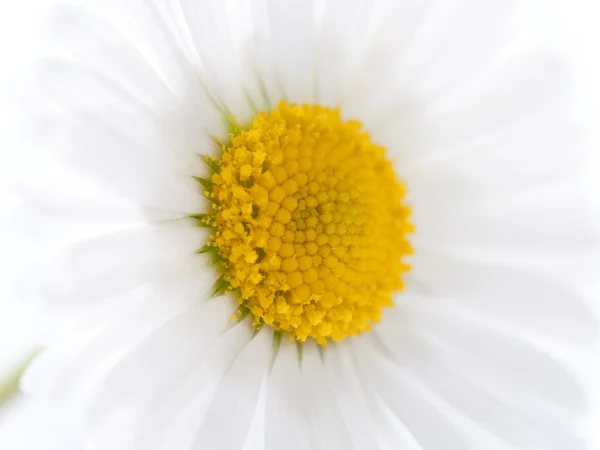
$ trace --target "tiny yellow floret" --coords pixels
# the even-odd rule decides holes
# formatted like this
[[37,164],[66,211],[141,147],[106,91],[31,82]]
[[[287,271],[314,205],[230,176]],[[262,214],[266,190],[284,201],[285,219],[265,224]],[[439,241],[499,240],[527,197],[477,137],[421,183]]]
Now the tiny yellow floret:
[[342,120],[339,110],[316,105],[298,105],[282,102],[273,111],[258,114],[247,127],[237,128],[229,141],[221,143],[222,156],[218,158],[207,196],[213,200],[214,232],[208,245],[216,250],[229,289],[239,291],[240,307],[254,315],[254,326],[266,324],[301,341],[311,338],[324,345],[328,339],[338,341],[371,329],[372,324],[380,320],[383,307],[393,306],[392,293],[403,289],[402,276],[410,268],[402,259],[413,252],[406,236],[414,230],[409,220],[410,208],[404,203],[405,187],[397,178],[383,147],[373,144],[359,122]]

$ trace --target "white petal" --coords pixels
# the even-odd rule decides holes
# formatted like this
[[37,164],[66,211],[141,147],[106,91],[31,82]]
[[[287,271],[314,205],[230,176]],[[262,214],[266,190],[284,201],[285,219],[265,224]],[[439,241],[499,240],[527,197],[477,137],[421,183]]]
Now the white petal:
[[[165,86],[144,56],[116,31],[89,13],[67,9],[58,9],[57,29],[55,33],[64,38],[67,50],[74,46],[77,57],[81,51],[70,43],[85,40],[96,50],[91,61],[89,56],[77,59],[78,63],[67,61],[62,57],[48,61],[39,71],[38,87],[44,97],[36,99],[38,106],[45,100],[49,105],[36,114],[40,117],[35,135],[37,146],[59,158],[72,168],[91,177],[104,187],[139,204],[153,207],[177,214],[193,213],[207,208],[198,185],[191,175],[203,176],[205,171],[197,154],[211,154],[218,148],[211,135],[223,135],[223,119],[211,103],[201,82],[184,59],[178,60],[178,67],[185,79],[180,86]],[[103,57],[114,54],[114,60],[106,61]],[[140,92],[140,85],[146,89]]]
[[53,302],[48,306],[83,305],[127,291],[149,282],[181,272],[190,273],[196,270],[207,286],[200,294],[206,294],[212,284],[211,277],[215,275],[203,268],[204,260],[194,253],[203,246],[207,238],[206,230],[197,227],[182,225],[165,226],[141,226],[90,239],[71,246],[68,251],[61,256],[61,260],[54,260],[49,272],[44,276],[41,286],[45,295]]
[[30,158],[31,154],[25,151],[20,155],[11,155],[11,171],[15,176],[15,180],[9,186],[18,202],[18,210],[8,216],[20,229],[43,235],[49,241],[55,242],[50,236],[60,235],[74,241],[88,235],[89,231],[99,232],[115,225],[133,225],[145,219],[150,211],[142,211],[130,203],[112,195],[84,176],[68,169],[47,155],[37,154],[35,159]]
[[406,84],[415,91],[420,103],[443,92],[452,92],[452,89],[463,84],[493,61],[502,44],[506,44],[510,26],[509,20],[518,2],[514,0],[499,2],[492,0],[462,0],[450,3],[441,1],[434,2],[434,6],[401,62],[403,69],[398,85]]
[[598,249],[598,236],[594,226],[595,214],[585,202],[585,198],[572,189],[551,189],[547,188],[532,194],[509,198],[498,198],[493,201],[485,196],[478,197],[476,193],[462,195],[460,201],[447,201],[456,197],[447,192],[445,196],[439,191],[427,196],[430,201],[413,204],[413,219],[417,230],[411,238],[418,256],[421,249],[454,253],[460,256],[470,256],[488,258],[494,261],[505,261],[531,264],[533,262],[569,271],[569,257],[594,252]]
[[[132,303],[128,309],[122,309],[116,318],[100,320],[101,324],[85,331],[65,332],[60,341],[52,342],[52,346],[33,361],[21,380],[21,385],[24,391],[46,396],[55,400],[61,398],[63,403],[86,404],[97,385],[114,367],[118,361],[172,318],[188,310],[191,306],[207,296],[202,294],[203,284],[202,278],[195,275],[182,275],[157,286],[153,293],[142,295],[134,301],[130,298],[122,300]],[[236,308],[230,303],[230,310]]]
[[206,417],[207,411],[219,389],[219,385],[230,369],[235,360],[252,339],[253,328],[248,319],[237,324],[228,330],[213,342],[208,352],[204,352],[202,360],[189,374],[173,387],[173,391],[161,399],[149,409],[135,438],[135,448],[142,450],[158,449],[167,450],[177,448],[191,448],[197,433]]
[[365,449],[371,449],[375,450],[378,448],[375,423],[367,402],[349,352],[349,346],[343,343],[327,345],[326,353],[326,360],[325,365],[337,404],[344,420],[353,445],[356,450]]
[[[319,44],[316,48],[315,74],[318,102],[325,105],[336,106],[342,104],[348,85],[353,81],[352,70],[358,63],[359,58],[368,46],[369,31],[373,27],[372,22],[377,3],[360,0],[332,0],[325,2],[321,20],[321,25],[318,37]],[[411,15],[407,14],[399,17],[409,23]],[[401,25],[396,30],[405,29]]]
[[452,406],[455,410],[507,443],[513,448],[550,448],[551,443],[575,439],[567,434],[564,422],[542,414],[532,412],[528,404],[516,405],[505,397],[502,392],[486,387],[484,382],[467,372],[462,372],[457,363],[449,359],[445,361],[436,354],[440,351],[433,342],[413,329],[409,323],[400,326],[396,323],[393,332],[391,326],[385,326],[377,330],[382,336],[382,343],[389,349],[398,365],[408,372],[418,377],[443,400]]
[[266,441],[266,450],[288,449],[293,450],[303,450],[311,447],[308,432],[307,399],[302,388],[302,382],[299,363],[299,355],[295,344],[283,336],[279,350],[276,356],[268,384],[265,425]]
[[311,445],[310,449],[321,450],[342,450],[352,448],[352,443],[349,432],[343,419],[337,402],[332,391],[332,381],[328,378],[325,368],[326,362],[321,354],[321,350],[314,341],[306,341],[303,346],[301,366],[301,378],[307,403],[306,410],[309,426],[307,431]]
[[424,384],[417,379],[405,373],[383,356],[379,350],[367,344],[361,340],[357,340],[354,346],[356,364],[359,368],[364,385],[368,393],[377,396],[379,400],[388,406],[393,413],[400,419],[424,450],[429,450],[445,448],[456,450],[471,448],[468,438],[456,428],[455,417],[445,404],[441,403]]
[[34,399],[22,396],[18,396],[7,404],[3,405],[0,411],[0,448],[14,450],[84,450],[84,439],[78,432],[71,427],[66,426],[68,418],[60,415],[56,410],[49,405]]
[[264,378],[272,360],[273,338],[272,330],[265,326],[244,349],[236,359],[224,378],[220,382],[219,387],[207,411],[205,419],[195,438],[192,448],[196,449],[223,448],[237,449],[243,447],[253,419],[256,413]]
[[262,384],[260,396],[258,402],[257,409],[246,440],[244,444],[243,450],[265,450],[266,446],[265,440],[266,436],[265,427],[266,407],[267,381],[266,376]]
[[[431,299],[424,302],[434,308],[449,308],[470,313],[484,323],[495,324],[510,330],[516,329],[525,335],[551,342],[555,345],[567,347],[569,353],[576,351],[582,352],[596,341],[597,324],[581,297],[566,287],[559,281],[529,270],[521,270],[509,266],[481,263],[461,258],[421,251],[414,260],[414,271],[406,278],[411,290]],[[420,304],[421,299],[405,299],[401,293],[397,299],[397,305],[401,308],[406,305]]]
[[[118,29],[116,17],[107,18],[95,13],[86,7],[62,4],[52,8],[51,13],[43,22],[43,29],[45,41],[50,48],[50,54],[66,60],[79,62],[80,66],[97,71],[112,80],[139,101],[150,106],[152,100],[165,99],[172,95],[170,89],[157,67],[151,64],[138,42],[132,42],[131,37],[123,36],[123,28]],[[139,19],[130,23],[130,30],[141,22]],[[122,19],[128,20],[127,14],[123,14]],[[133,10],[128,14],[136,14]],[[164,69],[165,62],[161,65]]]
[[[53,51],[58,54],[75,54],[75,60],[95,62],[94,67],[102,67],[115,74],[122,75],[130,82],[135,82],[131,70],[133,65],[143,62],[146,73],[151,72],[176,96],[197,94],[203,90],[198,82],[198,73],[187,58],[179,35],[159,2],[148,2],[141,0],[132,0],[125,4],[116,0],[109,0],[100,3],[83,0],[78,6],[60,5],[52,9],[54,16],[45,22],[50,25],[46,38],[54,46]],[[132,57],[129,61],[125,58],[117,60],[125,51]],[[91,47],[96,51],[86,54]],[[142,89],[138,86],[136,93]],[[134,71],[142,68],[137,66]]]
[[[96,73],[59,61],[50,61],[40,69],[40,77],[49,100],[58,102],[60,115],[54,113],[42,117],[36,138],[42,140],[46,145],[43,150],[48,151],[72,168],[90,177],[107,189],[139,204],[169,211],[174,215],[206,210],[207,206],[198,183],[193,180],[192,175],[204,176],[200,154],[212,154],[217,144],[209,142],[207,132],[197,125],[194,131],[186,127],[189,117],[184,105],[180,106],[179,129],[173,129],[174,125],[161,117],[153,116],[153,111],[142,105],[136,104],[126,91]],[[176,105],[163,103],[164,110],[173,110]]]
[[276,0],[266,0],[266,16],[269,20],[268,41],[266,45],[271,56],[276,79],[279,81],[284,97],[290,101],[298,103],[314,102],[315,84],[315,71],[314,66],[316,39],[316,2],[312,0],[294,0],[283,2]]
[[419,103],[412,104],[410,96],[406,94],[408,104],[393,105],[388,109],[378,102],[373,103],[374,115],[369,114],[365,123],[372,132],[375,140],[389,147],[391,158],[399,163],[399,174],[403,173],[402,167],[407,164],[421,164],[437,158],[449,159],[485,138],[500,137],[525,120],[531,120],[537,117],[559,112],[564,109],[567,96],[565,67],[553,58],[538,54],[514,60],[444,101],[430,105]]
[[329,450],[354,448],[347,427],[341,414],[338,402],[332,392],[333,382],[326,372],[326,363],[322,361],[319,350],[314,342],[307,341],[303,344],[301,356],[296,350],[296,345],[284,337],[276,357],[268,387],[267,399],[266,434],[266,450],[288,448],[292,450],[317,449]]
[[[339,80],[325,77],[319,89],[325,92],[332,88],[336,92],[342,87],[342,101],[346,112],[353,118],[362,118],[368,114],[371,107],[376,108],[388,104],[390,90],[395,90],[402,70],[401,64],[408,49],[413,45],[413,41],[431,12],[433,1],[427,0],[415,0],[367,2],[360,0],[348,7],[348,2],[335,3],[330,1],[332,11],[325,10],[323,29],[325,48],[336,46],[335,50],[345,53],[349,59],[347,67],[337,67],[333,64],[340,65],[339,56],[322,67],[330,74],[339,76]],[[409,90],[402,93],[395,92],[394,100],[406,101]],[[358,26],[352,28],[347,17],[352,15],[359,16]],[[338,16],[346,21],[337,26],[330,16]],[[344,39],[336,38],[329,34],[329,28]],[[367,125],[372,125],[367,117]]]
[[279,79],[270,36],[271,35],[268,11],[269,5],[267,0],[226,0],[225,4],[230,23],[229,35],[238,60],[240,83],[243,87],[245,97],[254,111],[268,111],[275,107],[285,96],[283,92],[282,80]]
[[464,195],[507,197],[544,185],[559,184],[568,180],[574,180],[581,175],[585,160],[585,154],[581,145],[582,136],[576,128],[567,124],[559,116],[542,120],[527,120],[496,136],[489,136],[465,147],[460,153],[454,153],[450,159],[403,168],[403,176],[409,186],[415,202],[426,201],[428,196],[435,196],[441,192],[459,199]]
[[377,436],[380,448],[383,450],[395,450],[399,447],[408,450],[424,450],[415,438],[406,427],[405,425],[385,403],[376,395],[372,393],[371,411],[377,411],[377,431]]
[[[571,418],[583,412],[586,403],[581,386],[574,376],[558,360],[524,340],[494,328],[452,313],[448,310],[442,311],[420,308],[417,301],[411,301],[397,310],[388,311],[388,316],[378,328],[384,342],[395,346],[399,360],[405,352],[417,351],[413,348],[413,340],[417,343],[425,337],[432,345],[432,352],[419,356],[433,366],[440,364],[448,367],[500,396],[514,407],[552,418]],[[403,326],[417,333],[418,339],[404,340]],[[446,370],[441,366],[440,371]]]
[[127,411],[132,416],[142,416],[153,401],[158,401],[169,389],[198,365],[218,337],[226,330],[233,306],[224,298],[220,297],[206,302],[198,302],[169,320],[127,353],[111,370],[110,374],[103,380],[101,389],[97,395],[93,407],[91,420],[100,422],[108,416],[113,416],[115,408],[121,412]]
[[[180,28],[185,37],[189,36],[191,51],[191,57],[209,90],[218,102],[241,123],[249,121],[253,113],[251,105],[246,96],[247,86],[251,86],[254,78],[251,68],[247,66],[240,40],[245,40],[246,46],[251,37],[248,33],[240,35],[236,33],[238,28],[246,31],[247,22],[251,22],[250,17],[245,17],[240,13],[236,13],[235,9],[241,9],[244,2],[236,0],[228,9],[228,2],[212,2],[188,0],[181,0],[178,5],[181,9],[177,12],[177,6],[173,6],[175,18],[179,18]],[[228,13],[237,14],[233,17],[228,17]]]
[[[476,74],[486,68],[496,55],[502,40],[508,29],[508,19],[516,1],[505,2],[461,0],[451,3],[440,1],[425,2],[395,1],[383,2],[378,25],[374,28],[372,41],[365,52],[368,56],[357,71],[361,78],[353,90],[359,92],[350,107],[353,116],[361,110],[361,115],[368,117],[365,121],[370,129],[379,130],[382,123],[390,125],[395,129],[399,129],[420,115],[423,109],[427,109],[464,85],[470,83]],[[392,145],[384,140],[385,144]]]

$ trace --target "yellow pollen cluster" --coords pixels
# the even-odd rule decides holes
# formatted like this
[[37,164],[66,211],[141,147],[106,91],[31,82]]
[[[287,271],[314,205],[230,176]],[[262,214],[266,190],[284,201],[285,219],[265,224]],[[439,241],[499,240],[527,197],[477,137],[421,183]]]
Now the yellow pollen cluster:
[[205,192],[213,202],[214,212],[206,219],[215,229],[209,245],[217,253],[228,289],[239,291],[241,308],[254,314],[256,326],[267,324],[277,330],[288,332],[300,342],[312,337],[321,345],[329,338],[337,341],[370,329],[371,324],[379,321],[383,307],[393,305],[392,293],[403,288],[401,275],[410,268],[400,259],[413,251],[405,236],[414,229],[409,222],[410,208],[402,203],[406,188],[397,179],[391,164],[385,157],[385,149],[372,143],[358,121],[342,121],[338,110],[315,105],[291,105],[283,102],[271,112],[258,114],[247,128],[237,129],[228,143],[222,143],[222,157],[208,160],[215,171]]

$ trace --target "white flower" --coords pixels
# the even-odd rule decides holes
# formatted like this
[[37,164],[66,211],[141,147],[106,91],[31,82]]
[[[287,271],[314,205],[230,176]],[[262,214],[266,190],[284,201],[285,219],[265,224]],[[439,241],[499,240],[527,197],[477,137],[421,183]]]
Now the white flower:
[[[40,127],[31,131],[44,158],[50,156],[138,208],[116,218],[130,220],[125,227],[77,244],[45,270],[43,292],[52,305],[68,310],[78,329],[64,327],[31,366],[21,382],[26,392],[59,400],[78,411],[89,440],[99,449],[393,449],[454,450],[472,448],[577,449],[584,444],[570,426],[585,409],[585,394],[567,363],[595,341],[595,326],[567,274],[577,256],[595,248],[596,238],[577,197],[564,186],[576,178],[583,157],[568,119],[562,68],[549,57],[530,53],[509,58],[501,50],[509,35],[514,1],[478,0],[442,1],[250,0],[108,1],[56,8],[49,23],[55,57],[42,60],[36,78],[45,101],[33,96]],[[110,221],[113,217],[90,199],[81,212]],[[371,137],[359,135],[347,120],[358,120]],[[385,157],[378,153],[376,144],[388,149]],[[398,181],[384,159],[392,161]]]

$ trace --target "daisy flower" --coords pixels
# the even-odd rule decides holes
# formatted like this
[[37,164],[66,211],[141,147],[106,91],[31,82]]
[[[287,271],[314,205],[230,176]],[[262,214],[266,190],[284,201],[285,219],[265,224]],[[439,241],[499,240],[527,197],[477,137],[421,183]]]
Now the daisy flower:
[[[115,209],[84,195],[78,214],[114,225],[110,231],[73,244],[66,253],[35,275],[47,304],[68,314],[72,327],[53,322],[56,334],[22,377],[23,390],[74,410],[88,442],[96,449],[293,449],[580,449],[584,444],[572,427],[585,409],[585,393],[570,361],[595,341],[595,326],[568,274],[576,257],[596,248],[597,241],[582,201],[569,186],[575,181],[583,158],[569,114],[563,67],[548,54],[508,52],[516,1],[478,0],[224,0],[108,0],[55,6],[43,29],[48,57],[40,58],[30,96],[36,128],[26,128],[40,159],[55,161],[119,199]],[[57,176],[45,194],[80,190]]]

